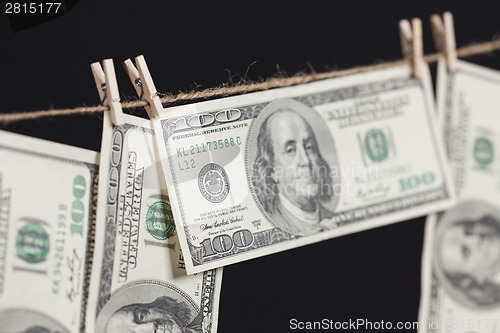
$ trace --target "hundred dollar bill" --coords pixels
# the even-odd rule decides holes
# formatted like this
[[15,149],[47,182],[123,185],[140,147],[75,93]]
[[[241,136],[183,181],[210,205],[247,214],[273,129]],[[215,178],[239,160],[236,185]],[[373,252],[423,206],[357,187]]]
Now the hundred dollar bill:
[[0,332],[79,332],[83,329],[87,288],[87,274],[89,263],[88,239],[95,220],[98,154],[95,152],[0,131]]
[[422,291],[420,309],[420,332],[500,332],[500,162],[498,158],[500,139],[500,72],[460,61],[455,72],[447,72],[444,62],[438,63],[438,76],[437,97],[440,125],[457,191],[458,202],[457,206],[443,213],[429,216],[426,226],[422,266]]
[[168,109],[154,123],[174,216],[189,274],[363,230],[381,226],[434,212],[449,207],[454,201],[454,190],[448,176],[441,140],[434,128],[434,105],[431,99],[431,81],[427,70],[421,79],[412,78],[406,66],[392,68],[286,88],[272,90]]
[[87,313],[87,328],[89,332],[164,332],[209,333],[216,332],[217,327],[218,307],[222,270],[210,270],[196,275],[186,276],[184,260],[177,237],[164,178],[162,174],[150,121],[125,115],[125,125],[114,128],[106,116],[104,122],[100,171],[102,175],[99,185],[98,207],[94,257]]

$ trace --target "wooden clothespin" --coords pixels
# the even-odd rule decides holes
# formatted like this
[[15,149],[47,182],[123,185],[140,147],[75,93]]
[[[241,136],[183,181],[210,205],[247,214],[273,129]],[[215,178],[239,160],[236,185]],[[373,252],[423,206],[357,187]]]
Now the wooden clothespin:
[[148,101],[149,105],[145,107],[148,114],[151,119],[159,116],[163,109],[162,105],[153,81],[147,66],[143,54],[135,58],[137,69],[129,58],[123,64],[128,75],[133,84],[140,99]]
[[446,62],[448,71],[452,72],[456,69],[457,59],[456,45],[454,28],[453,17],[450,12],[445,12],[443,15],[443,19],[437,14],[432,15],[430,19],[434,41],[437,50],[444,55]]
[[420,18],[413,18],[411,25],[409,21],[405,19],[399,22],[399,26],[401,45],[403,55],[406,59],[410,61],[412,69],[412,73],[414,77],[421,77],[422,71],[423,51],[422,28],[422,24]]
[[102,104],[109,106],[111,119],[115,126],[120,126],[124,124],[123,112],[120,100],[119,92],[114,68],[113,59],[105,59],[103,62],[103,68],[99,62],[91,63],[91,68]]

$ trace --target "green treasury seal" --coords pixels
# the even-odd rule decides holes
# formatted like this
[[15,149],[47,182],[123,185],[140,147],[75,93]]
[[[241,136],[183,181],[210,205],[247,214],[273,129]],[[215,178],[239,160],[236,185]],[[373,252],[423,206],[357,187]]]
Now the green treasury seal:
[[476,161],[481,167],[485,167],[493,161],[494,157],[494,147],[493,143],[488,138],[482,137],[477,137],[474,143],[474,157]]
[[48,232],[45,229],[41,222],[29,219],[25,219],[25,222],[21,228],[19,228],[16,239],[16,248],[18,257],[29,263],[38,263],[44,261],[46,258],[50,248],[50,241]]
[[365,150],[369,158],[374,162],[381,162],[385,160],[388,156],[389,152],[389,146],[388,141],[385,135],[381,130],[377,129],[372,129],[367,132],[365,139]]
[[174,234],[175,230],[175,226],[173,217],[170,205],[166,202],[162,201],[157,201],[150,206],[147,212],[146,217],[146,227],[151,236],[158,240],[163,240],[167,239]]

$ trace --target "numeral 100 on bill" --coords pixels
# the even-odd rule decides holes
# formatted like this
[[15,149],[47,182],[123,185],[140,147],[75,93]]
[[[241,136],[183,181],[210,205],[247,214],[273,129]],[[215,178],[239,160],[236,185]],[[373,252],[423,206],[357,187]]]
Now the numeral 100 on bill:
[[205,251],[204,257],[207,257],[216,254],[220,254],[228,252],[232,250],[235,245],[238,249],[243,249],[248,247],[252,244],[254,239],[252,233],[247,229],[243,229],[235,232],[232,237],[227,234],[218,235],[212,239],[208,238],[204,239],[201,243]]
[[401,191],[405,191],[410,189],[414,189],[419,187],[422,185],[429,185],[435,182],[435,177],[434,173],[429,171],[430,172],[426,172],[419,176],[420,175],[413,175],[405,178],[401,178],[400,177],[399,182],[401,189]]

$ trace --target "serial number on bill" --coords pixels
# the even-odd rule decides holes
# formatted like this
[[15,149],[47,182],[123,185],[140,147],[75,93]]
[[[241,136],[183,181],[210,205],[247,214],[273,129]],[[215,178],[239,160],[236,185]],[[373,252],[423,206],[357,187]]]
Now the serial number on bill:
[[6,2],[5,5],[5,13],[8,14],[56,14],[60,12],[62,2],[50,2],[40,3],[32,2],[34,3],[28,2]]

